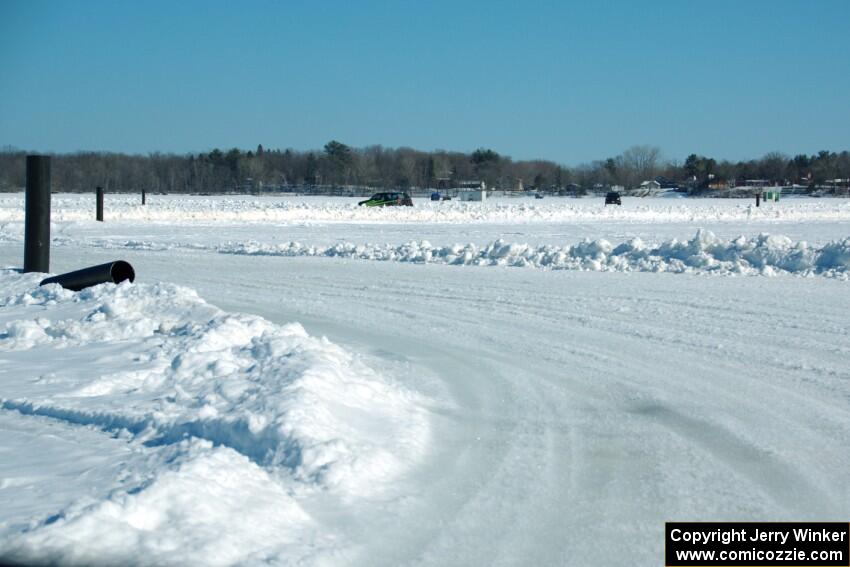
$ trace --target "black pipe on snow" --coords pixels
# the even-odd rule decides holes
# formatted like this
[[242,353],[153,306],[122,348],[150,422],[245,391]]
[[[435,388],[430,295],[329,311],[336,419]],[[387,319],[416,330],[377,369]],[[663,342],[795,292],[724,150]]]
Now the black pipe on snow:
[[57,283],[67,290],[79,291],[85,288],[103,283],[120,283],[126,280],[133,282],[135,278],[135,271],[127,261],[119,260],[47,278],[40,282],[40,286],[52,283]]

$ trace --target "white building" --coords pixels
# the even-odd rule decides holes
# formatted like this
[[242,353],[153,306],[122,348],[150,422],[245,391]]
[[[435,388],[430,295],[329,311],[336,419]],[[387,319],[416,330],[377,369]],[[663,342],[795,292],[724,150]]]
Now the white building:
[[459,197],[461,201],[485,201],[487,192],[484,190],[467,190],[459,192]]
[[649,180],[647,181],[643,181],[640,185],[640,189],[651,190],[658,190],[661,188],[661,184],[655,180]]

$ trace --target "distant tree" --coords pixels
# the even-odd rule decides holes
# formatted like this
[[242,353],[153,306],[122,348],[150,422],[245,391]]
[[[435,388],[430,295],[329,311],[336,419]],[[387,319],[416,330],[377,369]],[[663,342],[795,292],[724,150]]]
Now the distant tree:
[[238,148],[232,148],[224,155],[224,160],[230,170],[234,182],[239,183],[239,162],[242,154]]
[[[229,190],[251,178],[256,184],[313,185],[324,183],[343,183],[376,187],[431,187],[439,179],[449,177],[455,182],[467,179],[481,179],[491,187],[515,187],[520,179],[530,185],[545,187],[553,182],[558,188],[572,181],[591,191],[615,183],[629,186],[662,174],[669,179],[679,181],[696,177],[693,188],[705,188],[713,178],[727,181],[766,178],[779,182],[786,179],[809,185],[823,185],[827,180],[850,178],[850,152],[822,150],[813,155],[799,154],[791,158],[773,151],[759,159],[734,162],[720,161],[693,153],[682,163],[661,160],[659,149],[649,146],[635,146],[614,157],[568,168],[560,164],[544,160],[513,160],[490,149],[480,148],[470,153],[441,150],[423,152],[408,148],[384,148],[378,145],[355,150],[333,139],[321,151],[271,150],[259,145],[250,151],[234,148],[225,151],[215,148],[205,153],[181,155],[169,154],[128,155],[104,152],[81,152],[54,155],[53,186],[62,191],[91,191],[97,184],[113,191],[137,191],[143,188],[153,191],[179,192]],[[25,183],[25,160],[27,152],[7,147],[0,150],[0,190],[21,190]]]
[[346,145],[333,139],[324,146],[324,151],[329,162],[334,182],[345,183],[353,160],[351,149]]
[[844,179],[850,179],[850,152],[846,151],[843,151],[835,157],[835,165],[837,177]]
[[700,164],[701,158],[695,154],[691,154],[685,159],[684,169],[688,176],[693,177],[697,177],[700,173]]
[[533,182],[536,189],[541,189],[545,188],[546,183],[546,179],[543,175],[538,173],[534,178],[534,182]]
[[479,148],[473,152],[469,160],[473,167],[475,174],[478,178],[483,180],[490,186],[494,185],[496,180],[499,176],[500,155],[494,151],[489,149]]
[[715,160],[711,158],[707,158],[696,154],[691,154],[686,158],[683,169],[689,179],[696,179],[696,187],[703,187],[707,186],[711,176],[717,168],[717,164]]
[[224,160],[222,152],[219,149],[215,148],[208,155],[210,162],[214,165],[220,165],[224,163]]
[[772,152],[767,154],[762,158],[760,166],[760,177],[775,182],[782,182],[785,178],[786,168],[788,157],[778,152]]
[[792,160],[793,166],[802,171],[810,167],[812,161],[807,155],[803,154],[797,154]]
[[646,145],[637,145],[629,148],[622,155],[622,161],[625,171],[626,177],[625,181],[627,185],[634,186],[643,181],[652,179],[656,176],[656,172],[660,155],[660,148]]
[[490,149],[479,148],[473,152],[470,158],[471,163],[478,167],[486,166],[487,165],[498,162],[500,158],[499,154]]
[[433,156],[429,156],[427,161],[425,173],[425,179],[427,187],[433,187],[436,179],[436,167],[435,162]]
[[617,161],[613,158],[606,158],[604,165],[604,169],[608,174],[612,180],[617,178],[619,168]]
[[829,179],[833,179],[837,177],[837,154],[822,149],[812,160],[812,175],[814,184],[821,184],[825,182]]
[[314,185],[317,181],[316,177],[318,173],[318,160],[312,152],[307,155],[305,164],[304,179],[305,183],[310,185]]

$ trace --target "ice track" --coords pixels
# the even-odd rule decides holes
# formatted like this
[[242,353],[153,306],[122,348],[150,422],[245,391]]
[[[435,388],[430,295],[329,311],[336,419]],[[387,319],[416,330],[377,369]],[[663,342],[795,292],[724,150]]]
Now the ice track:
[[[495,279],[491,269],[348,261],[339,259],[226,256],[205,251],[136,252],[129,257],[141,274],[193,284],[202,296],[227,310],[255,313],[276,322],[301,321],[311,335],[324,335],[379,362],[377,370],[394,373],[409,388],[432,400],[428,409],[433,441],[420,463],[394,483],[384,498],[354,501],[339,510],[326,496],[310,499],[305,509],[339,548],[330,555],[309,549],[297,557],[315,562],[424,565],[467,564],[580,564],[595,560],[610,564],[657,564],[665,519],[842,519],[850,508],[850,484],[845,473],[850,463],[850,390],[848,305],[835,299],[845,293],[846,282],[826,279],[704,278],[676,275],[499,270]],[[87,249],[66,261],[109,257],[110,251]]]

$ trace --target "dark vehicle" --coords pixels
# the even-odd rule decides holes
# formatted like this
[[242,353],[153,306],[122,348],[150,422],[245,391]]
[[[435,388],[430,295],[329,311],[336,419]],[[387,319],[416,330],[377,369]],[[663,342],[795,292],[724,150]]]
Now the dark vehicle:
[[605,201],[605,205],[613,204],[620,205],[622,204],[620,194],[617,192],[610,192],[606,194]]
[[535,193],[535,199],[543,199],[544,197],[544,195],[540,193]]
[[413,205],[411,197],[407,193],[401,192],[388,192],[384,193],[377,193],[368,199],[358,203],[359,206],[375,207],[394,206],[411,206]]
[[430,200],[433,201],[440,201],[441,197],[439,192],[432,192],[430,196]]

